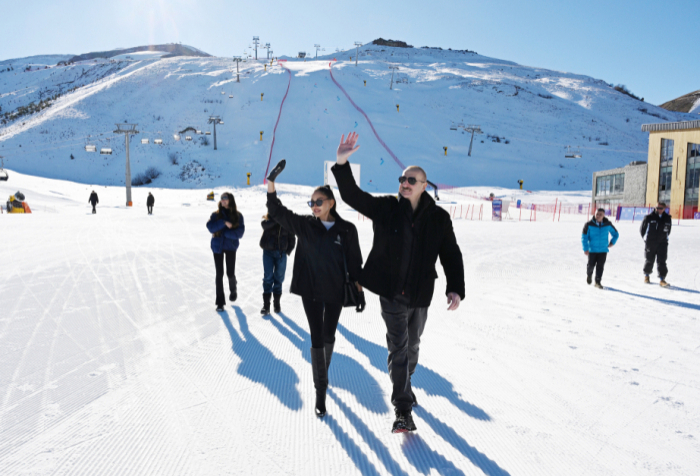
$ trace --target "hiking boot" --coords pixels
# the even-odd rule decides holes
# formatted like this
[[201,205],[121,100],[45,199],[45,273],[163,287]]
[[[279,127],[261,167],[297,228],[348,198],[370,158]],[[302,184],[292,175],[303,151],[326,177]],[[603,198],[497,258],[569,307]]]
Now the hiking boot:
[[644,282],[646,284],[650,284],[650,277],[647,275],[645,275]]
[[668,282],[667,283],[663,277],[660,281],[659,285],[662,287],[670,287],[670,284]]
[[604,288],[600,282],[596,282],[594,286],[597,288],[601,289],[605,289]]
[[261,315],[269,315],[270,313],[270,303],[271,293],[263,293],[263,298],[264,302],[261,311],[260,310]]
[[399,409],[395,409],[396,418],[393,424],[392,429],[392,433],[403,433],[413,431],[417,430],[412,417],[412,411],[410,410],[400,411]]
[[592,282],[592,275],[587,275],[587,284],[589,284],[589,286]]
[[218,305],[216,309],[217,312],[224,312],[224,308],[223,305]]
[[237,299],[237,291],[235,290],[230,293],[229,299],[231,302],[235,302]]
[[274,312],[276,313],[280,313],[281,311],[281,302],[280,304],[281,297],[281,293],[277,294],[273,294],[273,298]]

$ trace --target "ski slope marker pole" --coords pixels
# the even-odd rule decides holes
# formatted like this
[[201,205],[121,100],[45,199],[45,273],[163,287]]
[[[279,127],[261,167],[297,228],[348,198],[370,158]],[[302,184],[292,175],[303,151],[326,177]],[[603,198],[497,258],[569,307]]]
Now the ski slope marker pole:
[[553,216],[553,223],[556,215],[556,212],[558,200],[558,198],[555,199],[555,204]]

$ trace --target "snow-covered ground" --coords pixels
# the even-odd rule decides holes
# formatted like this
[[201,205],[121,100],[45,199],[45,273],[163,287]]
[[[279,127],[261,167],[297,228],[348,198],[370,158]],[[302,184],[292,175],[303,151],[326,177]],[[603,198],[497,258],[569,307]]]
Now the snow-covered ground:
[[[44,100],[42,111],[25,115],[0,125],[0,152],[9,168],[33,175],[113,186],[123,181],[124,136],[113,134],[116,122],[137,123],[140,132],[131,143],[131,164],[134,175],[154,166],[163,173],[152,186],[164,188],[244,185],[248,171],[254,184],[261,184],[269,160],[287,159],[290,182],[310,186],[323,181],[323,160],[334,160],[333,154],[342,132],[355,131],[361,136],[362,186],[371,191],[392,191],[402,163],[419,165],[429,170],[436,182],[456,186],[489,186],[514,187],[520,178],[529,190],[589,190],[592,172],[647,159],[648,135],[639,128],[644,123],[683,120],[694,116],[668,111],[636,100],[613,89],[601,79],[521,65],[472,53],[429,49],[407,49],[367,45],[360,48],[359,66],[355,67],[355,49],[309,61],[287,58],[288,62],[265,66],[265,60],[240,62],[241,82],[236,83],[236,66],[230,58],[195,58],[139,59],[138,54],[128,54],[133,60],[98,59],[62,66],[35,67],[33,58],[4,62],[14,69],[0,68],[0,114],[15,113],[24,106]],[[213,133],[209,116],[219,116],[225,123],[217,127],[217,151],[213,151],[213,136],[186,133],[177,141],[173,135],[188,128]],[[468,157],[470,134],[459,128],[449,129],[459,125],[479,125],[484,133],[475,135],[472,154]],[[84,151],[85,144],[114,150],[110,157]],[[565,159],[566,146],[580,147],[582,159]],[[391,65],[398,66],[391,89]],[[152,142],[158,137],[164,141],[159,147]]]
[[[265,195],[261,185],[233,190],[248,227],[237,258],[239,300],[222,315],[214,310],[214,268],[205,223],[215,204],[204,200],[209,189],[186,190],[151,189],[156,197],[154,216],[146,215],[146,189],[134,189],[134,209],[124,208],[124,188],[95,186],[100,198],[97,215],[91,215],[87,201],[91,186],[22,175],[11,170],[9,182],[0,182],[0,199],[20,189],[35,212],[31,215],[0,215],[0,430],[0,466],[2,475],[120,474],[139,475],[286,474],[695,475],[700,464],[700,396],[698,328],[700,289],[699,224],[690,220],[674,226],[669,253],[671,290],[642,284],[642,243],[636,223],[619,223],[620,240],[610,253],[601,291],[585,284],[585,260],[580,243],[582,217],[564,216],[557,222],[454,220],[454,227],[464,256],[467,297],[457,312],[446,312],[441,268],[413,383],[420,406],[414,411],[418,432],[408,435],[391,435],[392,414],[383,323],[377,297],[369,294],[366,312],[343,311],[330,376],[328,415],[322,420],[315,418],[307,326],[299,297],[287,294],[292,272],[289,265],[281,313],[261,318],[262,253],[258,245]],[[311,187],[280,185],[283,203],[303,214]],[[340,203],[339,212],[357,224],[365,258],[371,246],[372,225]],[[443,192],[442,207],[483,203]]]

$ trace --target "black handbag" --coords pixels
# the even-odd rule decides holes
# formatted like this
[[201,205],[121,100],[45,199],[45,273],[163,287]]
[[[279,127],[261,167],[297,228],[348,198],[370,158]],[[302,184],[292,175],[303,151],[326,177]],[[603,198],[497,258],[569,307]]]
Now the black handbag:
[[345,279],[343,289],[343,307],[356,307],[356,309],[362,308],[364,311],[364,293],[359,291],[358,290],[354,282],[351,281],[347,267],[347,262],[343,244],[341,244],[341,249],[343,257],[343,261],[345,274]]

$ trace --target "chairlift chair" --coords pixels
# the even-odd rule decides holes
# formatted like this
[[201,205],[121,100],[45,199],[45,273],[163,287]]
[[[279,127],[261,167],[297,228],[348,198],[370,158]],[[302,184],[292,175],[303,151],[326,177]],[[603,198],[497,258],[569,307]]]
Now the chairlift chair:
[[192,137],[188,135],[188,136],[185,137],[185,140],[190,141],[192,140]]
[[570,146],[567,146],[567,150],[565,154],[565,158],[570,159],[577,159],[583,157],[579,148],[575,148],[575,149]]
[[457,129],[457,127],[453,122],[450,127],[450,130],[454,130],[455,132]]
[[233,95],[229,95],[229,98],[232,99],[233,97]]
[[211,135],[211,132],[210,131],[206,131],[205,134],[206,135]]
[[155,139],[154,142],[154,144],[158,145],[162,145],[163,142],[162,139]]
[[143,138],[145,139],[141,139],[141,144],[149,144],[149,139],[147,138]]
[[85,151],[88,152],[93,153],[91,152],[96,152],[96,150],[97,150],[95,145],[85,145]]
[[174,140],[179,141],[180,139],[180,135],[176,134],[173,135]]
[[201,135],[202,133],[202,131],[200,130],[196,130],[196,134]]
[[226,94],[225,91],[222,91],[221,94],[224,95]]
[[224,123],[224,121],[223,120],[219,120],[218,124],[221,125],[225,124]]
[[100,154],[103,155],[112,155],[112,149],[110,148],[101,148],[100,150]]

